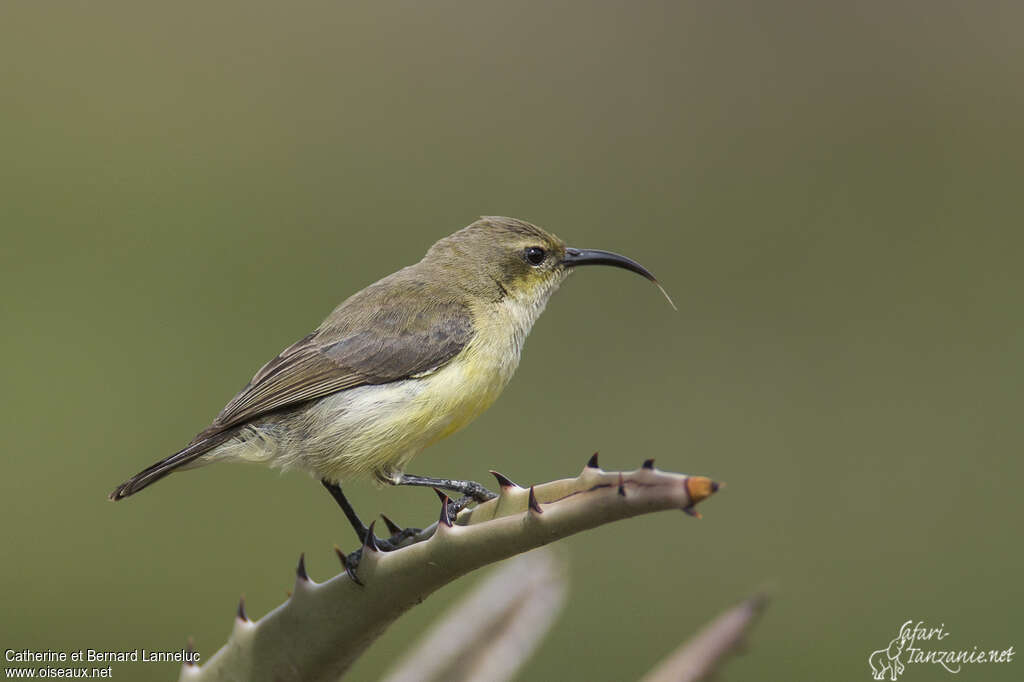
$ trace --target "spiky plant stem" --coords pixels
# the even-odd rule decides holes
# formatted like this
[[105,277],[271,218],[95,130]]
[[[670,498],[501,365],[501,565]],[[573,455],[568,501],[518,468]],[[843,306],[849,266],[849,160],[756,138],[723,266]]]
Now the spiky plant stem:
[[606,472],[597,467],[596,455],[578,477],[548,482],[525,490],[496,473],[501,489],[499,497],[461,512],[453,524],[448,519],[448,500],[442,502],[441,519],[396,550],[384,553],[368,542],[355,572],[342,572],[322,584],[311,580],[301,560],[291,598],[256,622],[237,616],[229,641],[203,665],[182,667],[181,681],[236,681],[337,680],[384,630],[403,613],[442,586],[478,568],[565,537],[613,521],[662,510],[681,509],[695,515],[694,506],[719,488],[709,478],[658,471],[649,460],[642,468],[628,472]]

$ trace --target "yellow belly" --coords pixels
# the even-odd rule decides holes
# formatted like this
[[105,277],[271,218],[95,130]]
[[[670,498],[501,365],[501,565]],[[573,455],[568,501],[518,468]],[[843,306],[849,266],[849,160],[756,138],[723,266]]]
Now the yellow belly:
[[522,346],[533,323],[544,306],[524,306],[515,301],[509,300],[476,316],[474,338],[460,354],[437,371],[416,380],[424,383],[424,389],[418,393],[414,401],[415,421],[423,426],[418,451],[456,432],[471,422],[493,404],[507,385],[519,364]]
[[259,430],[258,438],[227,444],[213,454],[217,457],[264,461],[279,467],[305,469],[324,479],[343,480],[359,474],[373,474],[385,480],[402,471],[409,460],[427,447],[463,428],[495,402],[518,366],[523,340],[543,306],[525,307],[510,301],[491,310],[489,315],[478,317],[473,339],[455,358],[436,370],[404,380],[384,384],[359,386],[327,396],[285,425]]
[[493,404],[506,386],[518,362],[518,353],[510,365],[508,358],[499,358],[490,353],[469,346],[460,356],[432,375],[422,379],[429,387],[417,396],[416,406],[422,419],[437,422],[437,429],[430,429],[431,435],[424,448],[454,433],[468,424]]
[[373,473],[380,478],[388,478],[404,469],[407,462],[425,448],[463,428],[493,404],[509,381],[519,362],[519,345],[504,343],[490,343],[478,336],[454,359],[435,371],[407,380],[346,390],[327,397],[310,410],[304,440],[277,449],[275,463],[288,468],[305,468],[322,477],[343,480],[354,475]]

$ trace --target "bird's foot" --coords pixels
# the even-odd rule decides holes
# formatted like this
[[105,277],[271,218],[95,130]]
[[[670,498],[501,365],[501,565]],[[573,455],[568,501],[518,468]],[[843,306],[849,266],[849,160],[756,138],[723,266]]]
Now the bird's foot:
[[[496,498],[497,495],[478,482],[453,479],[417,476],[403,473],[389,480],[393,485],[407,485],[432,487],[456,492],[469,498],[473,501],[480,503]],[[464,503],[460,509],[466,505]]]
[[404,545],[408,539],[415,537],[421,533],[423,529],[411,527],[402,527],[397,524],[386,515],[382,513],[380,515],[392,536],[384,540],[378,539],[378,544],[386,551],[390,551]]
[[471,503],[476,501],[478,501],[469,496],[464,496],[451,502],[449,506],[449,513],[451,518],[453,519],[465,508]]
[[[357,571],[359,565],[366,552],[390,552],[420,540],[423,532],[420,528],[402,527],[385,514],[380,514],[390,534],[388,538],[379,538],[374,532],[375,522],[367,526],[361,520],[337,483],[326,480],[320,481],[342,509],[361,543],[361,547],[348,555],[336,546],[335,550],[346,572],[355,583],[363,585]],[[442,521],[449,526],[458,513],[472,503],[485,501],[497,496],[489,490],[476,482],[402,475],[401,479],[392,482],[398,485],[432,486],[442,498]],[[456,501],[449,501],[447,496],[437,491],[438,487],[465,493]]]

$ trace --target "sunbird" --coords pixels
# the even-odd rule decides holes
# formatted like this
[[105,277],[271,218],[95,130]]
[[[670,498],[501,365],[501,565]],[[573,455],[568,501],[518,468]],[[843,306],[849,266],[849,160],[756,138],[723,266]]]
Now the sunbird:
[[580,265],[609,265],[632,271],[661,286],[648,270],[630,258],[606,251],[567,247],[561,239],[526,221],[504,217],[484,217],[435,243],[421,260],[382,279],[344,300],[316,330],[287,348],[260,369],[205,430],[197,434],[185,448],[149,466],[120,485],[109,496],[112,501],[128,497],[173,472],[221,461],[260,461],[279,468],[304,470],[319,478],[341,506],[363,541],[367,531],[343,496],[340,483],[364,474],[391,485],[425,485],[454,491],[480,502],[494,495],[478,482],[406,475],[405,467],[420,451],[463,428],[495,402],[517,368],[525,338],[563,280]]

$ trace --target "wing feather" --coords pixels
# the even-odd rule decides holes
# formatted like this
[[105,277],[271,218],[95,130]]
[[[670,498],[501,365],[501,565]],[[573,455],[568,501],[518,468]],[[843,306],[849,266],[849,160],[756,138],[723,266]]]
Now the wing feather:
[[205,437],[243,423],[266,413],[361,385],[386,383],[408,378],[436,369],[457,355],[471,339],[473,330],[471,312],[450,292],[425,282],[396,277],[406,272],[401,271],[357,294],[338,307],[319,329],[286,349],[258,371],[247,385],[221,412],[211,426],[200,435]]

